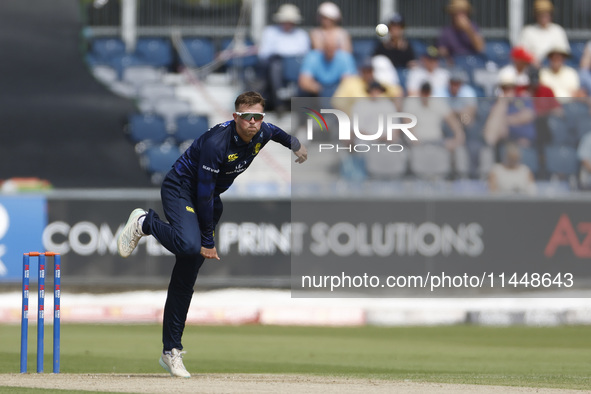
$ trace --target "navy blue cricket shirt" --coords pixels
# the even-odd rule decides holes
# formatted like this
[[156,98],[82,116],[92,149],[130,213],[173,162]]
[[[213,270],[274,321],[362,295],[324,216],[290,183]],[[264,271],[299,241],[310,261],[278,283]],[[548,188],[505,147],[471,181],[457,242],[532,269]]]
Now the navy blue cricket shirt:
[[271,140],[279,143],[295,152],[299,150],[301,146],[297,138],[291,136],[275,125],[263,122],[258,133],[254,135],[250,142],[244,142],[236,132],[236,123],[232,120],[214,126],[203,135],[194,141],[190,147],[183,153],[175,163],[173,167],[179,175],[191,178],[196,188],[196,212],[198,216],[202,237],[202,247],[210,248],[214,247],[213,230],[213,206],[214,198],[228,189],[236,177],[246,170],[263,147]]

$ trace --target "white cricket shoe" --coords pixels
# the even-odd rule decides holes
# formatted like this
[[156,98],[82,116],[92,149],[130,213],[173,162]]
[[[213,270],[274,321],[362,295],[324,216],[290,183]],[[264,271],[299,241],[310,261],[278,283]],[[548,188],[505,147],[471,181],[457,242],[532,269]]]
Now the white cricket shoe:
[[175,348],[173,348],[170,354],[163,353],[159,359],[159,363],[171,376],[176,377],[190,378],[191,377],[190,373],[186,369],[182,360],[182,355],[186,353]]
[[117,241],[118,252],[120,256],[125,258],[129,257],[135,248],[136,248],[139,241],[143,235],[138,219],[142,216],[147,214],[147,212],[141,208],[137,208],[132,211],[126,224],[118,238]]

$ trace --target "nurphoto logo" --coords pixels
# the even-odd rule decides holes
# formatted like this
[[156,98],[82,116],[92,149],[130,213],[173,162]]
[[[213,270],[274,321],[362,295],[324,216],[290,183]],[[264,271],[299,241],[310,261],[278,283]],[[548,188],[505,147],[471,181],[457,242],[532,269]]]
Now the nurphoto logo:
[[[307,138],[310,142],[314,140],[314,129],[320,130],[320,132],[328,132],[328,125],[326,119],[322,114],[331,114],[335,116],[338,124],[338,141],[354,142],[344,145],[325,143],[319,144],[319,152],[326,151],[334,151],[338,152],[343,151],[364,153],[385,151],[393,153],[401,152],[404,148],[400,143],[390,143],[398,139],[398,135],[394,135],[394,131],[398,130],[403,132],[411,141],[417,141],[416,136],[410,131],[417,123],[417,118],[414,114],[397,112],[395,113],[377,114],[377,130],[367,130],[360,127],[359,114],[353,113],[353,123],[345,112],[335,109],[320,109],[320,112],[308,107],[304,107],[308,112],[306,113],[309,117],[307,121]],[[357,141],[368,141],[368,143],[354,143]],[[377,141],[384,141],[389,143],[377,143]],[[407,118],[410,122],[404,122]],[[369,141],[374,141],[374,143],[369,143]]]

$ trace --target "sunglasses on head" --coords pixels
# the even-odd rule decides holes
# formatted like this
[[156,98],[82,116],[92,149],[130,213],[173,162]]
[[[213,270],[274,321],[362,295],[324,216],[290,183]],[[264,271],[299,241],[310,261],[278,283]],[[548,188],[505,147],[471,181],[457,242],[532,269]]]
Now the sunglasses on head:
[[254,118],[255,121],[259,121],[262,120],[265,115],[265,113],[245,112],[236,112],[236,114],[246,121],[249,121]]

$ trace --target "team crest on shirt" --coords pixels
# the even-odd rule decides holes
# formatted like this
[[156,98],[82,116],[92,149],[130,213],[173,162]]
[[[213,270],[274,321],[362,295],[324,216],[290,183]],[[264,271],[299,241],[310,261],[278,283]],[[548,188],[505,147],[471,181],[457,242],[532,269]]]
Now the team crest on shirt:
[[232,162],[236,160],[238,157],[238,153],[236,153],[228,155],[228,162]]
[[257,155],[259,152],[261,147],[261,143],[257,143],[254,148],[253,153],[253,155]]

